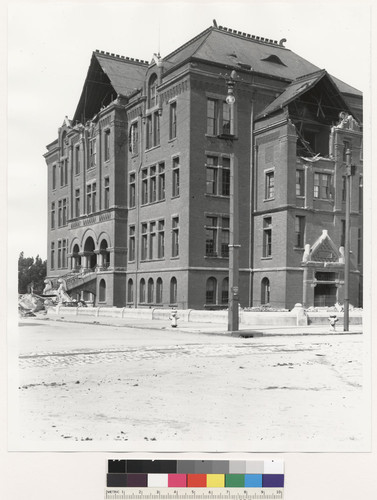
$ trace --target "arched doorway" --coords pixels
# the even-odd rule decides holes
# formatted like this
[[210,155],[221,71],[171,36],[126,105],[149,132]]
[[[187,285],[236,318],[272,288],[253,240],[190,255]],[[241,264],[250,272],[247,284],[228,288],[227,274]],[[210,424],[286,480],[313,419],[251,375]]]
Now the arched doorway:
[[72,265],[72,270],[77,271],[80,269],[81,265],[81,257],[79,254],[79,245],[77,244],[75,244],[72,251],[72,261],[71,259]]
[[97,257],[94,251],[95,247],[95,244],[93,238],[89,236],[86,240],[84,246],[84,254],[86,258],[86,264],[87,262],[86,268],[89,269],[94,270],[97,264]]
[[335,282],[337,277],[337,273],[320,271],[315,273],[315,279],[317,280],[317,284],[314,288],[314,307],[329,307],[333,306],[337,301],[337,288]]
[[101,260],[100,267],[106,269],[110,266],[110,253],[108,250],[108,244],[107,242],[104,238],[101,242],[100,247],[100,254]]
[[99,302],[106,302],[106,283],[104,279],[101,279],[99,285]]
[[262,305],[266,305],[270,303],[270,282],[268,278],[266,277],[264,277],[261,282],[261,303]]

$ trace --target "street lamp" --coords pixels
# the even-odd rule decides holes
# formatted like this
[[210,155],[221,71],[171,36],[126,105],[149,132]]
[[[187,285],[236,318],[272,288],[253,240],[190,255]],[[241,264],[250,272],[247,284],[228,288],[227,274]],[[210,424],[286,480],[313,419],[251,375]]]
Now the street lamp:
[[346,198],[345,202],[346,206],[345,215],[346,218],[345,223],[345,246],[344,250],[345,258],[344,283],[344,331],[349,331],[349,289],[350,267],[350,199],[351,177],[354,173],[355,167],[351,163],[351,153],[350,149],[346,149]]
[[[228,323],[228,331],[236,333],[239,329],[239,235],[239,210],[238,193],[239,189],[238,182],[238,163],[233,151],[230,156],[230,227],[229,250],[229,290]],[[227,89],[228,93],[226,99],[227,104],[230,106],[230,134],[233,141],[234,136],[234,106],[235,100],[234,91],[236,72],[233,70],[227,82]]]

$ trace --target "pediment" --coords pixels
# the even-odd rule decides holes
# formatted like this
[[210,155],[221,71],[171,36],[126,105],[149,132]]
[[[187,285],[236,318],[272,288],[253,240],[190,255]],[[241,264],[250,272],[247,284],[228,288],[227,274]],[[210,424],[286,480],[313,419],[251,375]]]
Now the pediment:
[[315,242],[312,246],[306,245],[304,254],[303,258],[303,262],[336,263],[344,263],[344,255],[341,249],[338,249],[328,234],[327,230],[323,230],[322,234]]

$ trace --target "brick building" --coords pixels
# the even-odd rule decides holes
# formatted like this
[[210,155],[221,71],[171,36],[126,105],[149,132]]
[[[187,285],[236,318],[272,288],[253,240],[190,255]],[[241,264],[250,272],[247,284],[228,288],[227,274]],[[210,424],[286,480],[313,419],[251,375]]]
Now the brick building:
[[[80,100],[73,118],[64,120],[56,140],[47,146],[45,157],[48,168],[48,277],[53,283],[62,278],[70,294],[93,300],[96,304],[127,307],[174,306],[181,308],[207,308],[226,307],[228,300],[229,189],[232,154],[237,158],[239,170],[240,256],[240,302],[243,307],[263,304],[291,308],[297,302],[313,305],[328,305],[343,300],[345,215],[345,150],[351,149],[355,173],[352,179],[350,304],[360,305],[362,296],[362,96],[360,92],[330,75],[286,48],[283,43],[213,26],[164,58],[154,55],[151,63],[97,51],[93,53]],[[234,69],[235,73],[235,104],[231,107],[226,103],[227,79]]]

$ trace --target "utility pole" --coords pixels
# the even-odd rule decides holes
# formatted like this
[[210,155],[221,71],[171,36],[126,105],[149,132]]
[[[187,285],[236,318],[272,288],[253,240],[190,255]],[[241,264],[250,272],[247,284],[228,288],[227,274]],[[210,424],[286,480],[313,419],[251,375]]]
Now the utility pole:
[[350,267],[350,198],[351,198],[350,194],[352,169],[351,162],[351,153],[350,149],[346,149],[346,198],[345,205],[346,203],[345,212],[346,219],[345,222],[345,251],[344,249],[345,257],[344,280],[344,332],[349,331],[349,289]]

